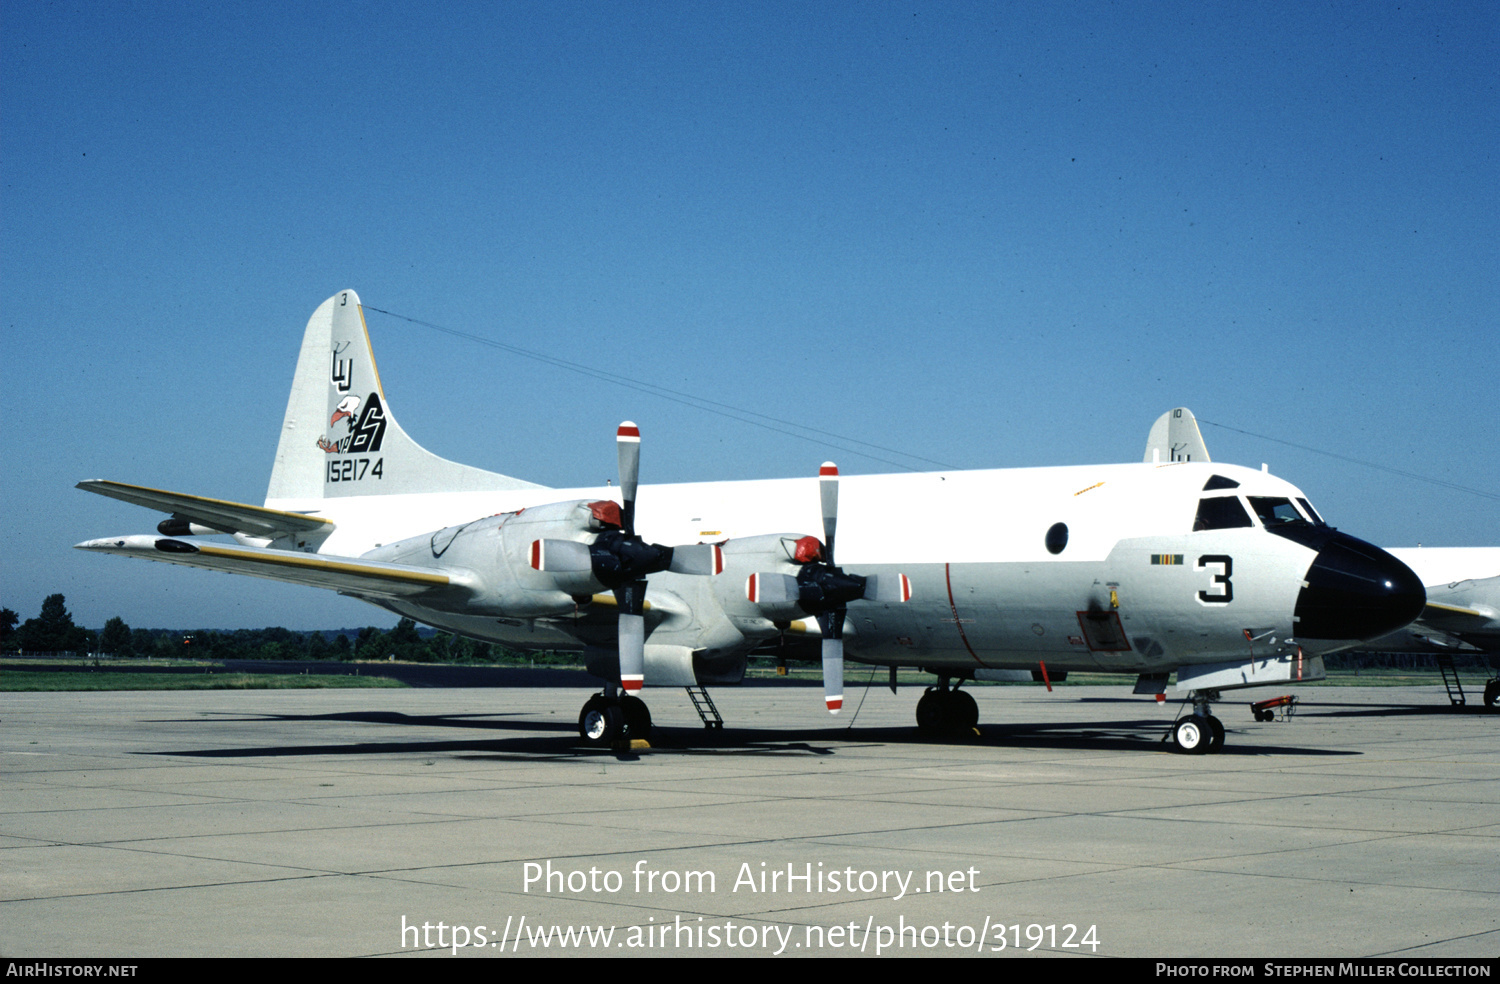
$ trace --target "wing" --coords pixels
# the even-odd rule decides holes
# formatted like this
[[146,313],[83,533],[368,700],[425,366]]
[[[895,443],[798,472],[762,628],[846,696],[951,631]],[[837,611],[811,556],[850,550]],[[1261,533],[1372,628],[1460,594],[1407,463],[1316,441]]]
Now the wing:
[[1457,638],[1483,651],[1492,652],[1500,648],[1500,618],[1493,614],[1493,609],[1487,611],[1429,602],[1413,626],[1434,630]]
[[114,554],[246,575],[335,590],[343,593],[374,598],[407,598],[437,592],[467,592],[470,588],[466,572],[453,570],[439,571],[412,566],[282,550],[205,542],[189,538],[177,538],[148,535],[133,535],[87,541],[76,545],[77,549]]
[[1442,586],[1429,586],[1427,603],[1416,624],[1450,634],[1482,650],[1492,652],[1500,647],[1500,577],[1466,580]]
[[155,510],[171,513],[175,518],[226,533],[240,533],[258,537],[274,538],[291,535],[309,536],[324,535],[333,531],[334,523],[320,516],[280,511],[256,506],[103,480],[87,480],[77,484],[77,488]]

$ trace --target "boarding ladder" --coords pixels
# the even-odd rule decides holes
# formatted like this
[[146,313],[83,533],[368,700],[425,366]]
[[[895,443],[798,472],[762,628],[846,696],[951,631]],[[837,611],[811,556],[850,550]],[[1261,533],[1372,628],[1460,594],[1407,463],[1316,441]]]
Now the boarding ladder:
[[1436,659],[1452,706],[1460,707],[1466,705],[1466,698],[1454,662],[1453,657],[1449,654],[1437,654]]
[[685,689],[706,728],[713,730],[722,730],[723,720],[707,691],[704,686],[689,686]]

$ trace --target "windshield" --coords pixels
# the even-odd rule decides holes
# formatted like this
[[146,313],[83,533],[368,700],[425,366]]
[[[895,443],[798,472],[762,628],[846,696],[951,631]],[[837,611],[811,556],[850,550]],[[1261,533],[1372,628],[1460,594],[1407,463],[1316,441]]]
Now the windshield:
[[1320,515],[1314,508],[1306,498],[1299,497],[1297,501],[1300,505],[1307,516],[1315,525],[1322,526],[1327,525]]
[[1295,523],[1307,524],[1308,520],[1301,514],[1288,498],[1251,496],[1247,499],[1265,527],[1269,528],[1281,525]]

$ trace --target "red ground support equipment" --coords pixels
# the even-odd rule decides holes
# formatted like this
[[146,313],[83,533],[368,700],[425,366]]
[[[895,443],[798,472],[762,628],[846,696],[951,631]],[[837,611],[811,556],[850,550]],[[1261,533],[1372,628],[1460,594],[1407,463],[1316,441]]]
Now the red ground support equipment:
[[1287,695],[1249,704],[1256,721],[1268,722],[1276,719],[1276,712],[1278,708],[1282,709],[1282,720],[1288,719],[1294,712],[1298,697],[1290,695]]

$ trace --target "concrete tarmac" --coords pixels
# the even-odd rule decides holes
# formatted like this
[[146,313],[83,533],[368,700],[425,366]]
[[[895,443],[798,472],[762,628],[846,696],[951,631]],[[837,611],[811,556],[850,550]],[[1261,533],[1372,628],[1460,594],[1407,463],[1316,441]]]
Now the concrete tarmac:
[[646,691],[659,730],[651,750],[586,750],[575,738],[582,689],[474,689],[4,694],[0,715],[0,953],[7,957],[297,956],[408,955],[491,955],[740,955],[1025,956],[1235,957],[1495,957],[1500,943],[1500,714],[1451,710],[1441,688],[1300,688],[1301,710],[1288,722],[1254,723],[1243,699],[1215,706],[1230,731],[1221,755],[1174,755],[1158,740],[1180,708],[1129,695],[1128,687],[980,687],[981,736],[959,741],[921,740],[912,721],[917,690],[857,689],[852,676],[844,715],[829,719],[816,689],[744,687],[713,690],[728,726],[705,732],[682,690]]

